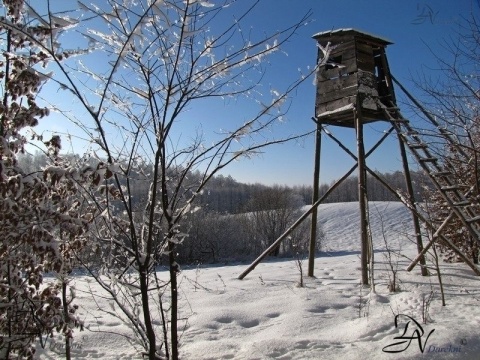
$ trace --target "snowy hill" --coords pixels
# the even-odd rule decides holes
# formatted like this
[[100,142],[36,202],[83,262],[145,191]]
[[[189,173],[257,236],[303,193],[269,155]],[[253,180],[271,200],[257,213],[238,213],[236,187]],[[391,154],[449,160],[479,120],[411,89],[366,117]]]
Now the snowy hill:
[[[243,280],[237,280],[238,275],[246,269],[246,264],[221,267],[205,267],[183,270],[180,275],[181,308],[180,313],[185,329],[181,335],[180,353],[182,359],[415,359],[479,359],[480,341],[478,334],[480,323],[480,292],[477,278],[464,264],[441,264],[446,296],[446,306],[442,308],[437,276],[421,277],[418,268],[409,273],[404,271],[415,251],[415,246],[409,239],[412,230],[410,214],[400,203],[370,203],[370,217],[375,253],[376,293],[360,285],[358,213],[358,203],[328,204],[320,206],[318,218],[325,234],[323,248],[327,252],[316,258],[315,277],[306,279],[304,288],[298,287],[299,273],[294,260],[272,260],[262,263]],[[92,301],[90,293],[101,294],[101,289],[87,277],[76,277],[75,281],[83,318],[89,329],[76,333],[73,353],[75,359],[141,359],[140,350],[129,344],[130,329],[111,314],[115,310],[107,299],[97,298],[97,305]],[[393,249],[401,249],[402,256],[393,254],[393,258],[399,269],[400,292],[390,294],[387,288],[389,271],[385,255],[384,235]],[[58,359],[61,353],[61,343],[54,339],[45,351],[41,351],[40,359]],[[434,295],[429,305],[428,299],[433,290]],[[396,328],[394,323],[395,315],[399,315]],[[405,331],[404,337],[415,337],[411,339],[400,338]],[[422,323],[425,316],[428,324]]]
[[[329,252],[349,252],[360,251],[359,218],[359,205],[356,201],[346,203],[334,203],[321,205],[318,209],[318,222],[325,234],[325,241],[322,250]],[[405,242],[406,238],[414,234],[411,215],[409,211],[401,203],[391,202],[369,202],[370,225],[373,239],[374,249],[385,249],[384,234],[391,246],[395,247],[400,239],[403,239],[402,246],[410,245],[410,242]]]

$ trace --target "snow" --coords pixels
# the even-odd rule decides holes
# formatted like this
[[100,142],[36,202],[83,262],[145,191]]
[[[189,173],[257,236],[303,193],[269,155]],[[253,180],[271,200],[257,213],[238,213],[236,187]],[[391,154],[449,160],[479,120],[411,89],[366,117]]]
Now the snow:
[[338,113],[350,110],[352,110],[356,107],[355,106],[354,104],[348,104],[344,106],[333,110],[324,112],[316,115],[318,116],[316,117],[323,117]]
[[340,29],[325,31],[320,32],[313,35],[312,38],[315,38],[322,37],[326,35],[332,36],[333,35],[342,35],[342,33],[357,33],[361,35],[367,36],[378,40],[381,40],[387,44],[393,44],[393,42],[386,38],[382,36],[379,36],[375,34],[365,31],[354,28],[340,28]]
[[[400,203],[372,202],[368,205],[375,253],[375,273],[376,293],[360,285],[360,256],[358,203],[324,204],[319,207],[318,218],[325,235],[322,246],[324,251],[315,261],[315,278],[305,278],[305,288],[298,287],[299,273],[295,261],[290,259],[279,259],[262,262],[243,280],[238,280],[238,275],[245,270],[247,263],[227,266],[204,266],[182,270],[179,275],[181,300],[179,317],[187,320],[181,330],[180,358],[185,359],[386,359],[478,359],[480,351],[478,332],[480,324],[480,294],[477,277],[463,264],[441,264],[447,306],[442,308],[437,276],[421,277],[418,267],[408,274],[405,269],[416,252],[416,245],[410,241],[414,233],[409,211]],[[135,349],[128,340],[132,335],[128,326],[107,312],[112,312],[111,301],[97,296],[97,305],[91,300],[90,293],[103,294],[99,286],[88,276],[76,276],[72,281],[75,285],[81,317],[88,329],[74,334],[73,359],[141,359],[141,349]],[[392,255],[399,268],[398,276],[401,292],[389,293],[387,288],[388,276],[384,236],[392,249],[401,250],[402,256]],[[421,352],[418,339],[408,340],[397,339],[404,331],[408,315],[420,324],[421,346],[426,348]],[[45,350],[40,350],[39,359],[57,359],[63,350],[61,341],[53,338]],[[427,325],[422,322],[422,303],[433,289],[434,297],[429,308]],[[412,336],[417,328],[412,320],[404,336]],[[407,349],[397,354],[382,352],[386,349]],[[398,328],[394,327],[395,314],[403,314],[399,318]],[[403,343],[390,348],[388,346],[399,342]],[[166,271],[159,276],[167,278]],[[308,267],[305,259],[302,267]]]

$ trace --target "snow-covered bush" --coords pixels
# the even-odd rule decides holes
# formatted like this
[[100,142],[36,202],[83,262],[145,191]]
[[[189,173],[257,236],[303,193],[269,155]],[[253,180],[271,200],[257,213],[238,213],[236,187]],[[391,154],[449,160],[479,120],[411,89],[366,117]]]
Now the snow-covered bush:
[[0,20],[0,92],[1,96],[0,111],[0,226],[1,232],[0,255],[0,358],[34,358],[34,341],[52,335],[54,331],[61,332],[67,339],[72,337],[72,328],[81,324],[75,316],[76,307],[66,295],[62,298],[62,289],[66,291],[65,282],[45,280],[46,274],[56,274],[64,280],[74,265],[76,253],[83,247],[88,226],[93,217],[91,210],[79,197],[79,184],[86,182],[91,175],[90,171],[80,172],[60,157],[61,139],[55,134],[50,140],[34,135],[31,140],[39,141],[48,156],[48,165],[41,171],[27,172],[18,165],[17,156],[24,152],[28,142],[25,130],[36,126],[41,118],[49,115],[49,109],[38,105],[37,93],[49,76],[42,73],[50,58],[40,46],[52,40],[52,28],[30,17],[23,1],[4,0],[4,13]]

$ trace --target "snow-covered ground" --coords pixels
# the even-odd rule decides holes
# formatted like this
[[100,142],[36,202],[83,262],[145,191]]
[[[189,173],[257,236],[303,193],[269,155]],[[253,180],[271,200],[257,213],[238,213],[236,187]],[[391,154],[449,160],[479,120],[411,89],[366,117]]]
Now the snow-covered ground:
[[[446,306],[442,307],[437,276],[421,277],[418,267],[408,274],[405,269],[415,254],[415,245],[409,240],[412,229],[410,213],[399,203],[374,202],[369,205],[375,253],[375,294],[360,285],[360,247],[357,203],[326,204],[319,207],[319,220],[325,233],[323,245],[324,253],[315,261],[315,278],[306,278],[304,288],[298,287],[299,273],[295,261],[286,259],[272,260],[262,263],[242,281],[236,278],[248,265],[214,266],[185,269],[180,273],[181,289],[181,303],[180,316],[186,320],[181,336],[181,359],[417,359],[480,359],[480,293],[479,280],[465,264],[442,264],[441,268],[445,290]],[[140,351],[130,344],[124,335],[131,336],[130,329],[119,320],[98,309],[110,310],[107,299],[97,298],[98,304],[92,301],[89,292],[101,294],[100,289],[86,277],[78,277],[74,279],[77,289],[77,302],[82,306],[80,313],[88,329],[76,333],[73,352],[74,358],[97,359],[141,359]],[[394,263],[398,263],[401,292],[388,293],[388,275],[384,236],[392,249],[399,250],[407,257],[393,256]],[[45,350],[38,351],[41,359],[62,359],[62,343],[53,338]],[[429,307],[427,324],[423,324],[424,302],[433,289],[434,297]],[[387,353],[382,350],[400,351],[396,353]],[[399,313],[397,328],[394,320]]]

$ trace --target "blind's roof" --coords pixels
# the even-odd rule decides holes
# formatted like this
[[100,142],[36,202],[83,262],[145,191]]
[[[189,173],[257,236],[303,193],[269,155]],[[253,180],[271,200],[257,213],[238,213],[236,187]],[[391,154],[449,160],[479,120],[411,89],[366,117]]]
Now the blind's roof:
[[386,39],[357,29],[351,28],[345,28],[341,29],[325,31],[314,34],[312,37],[317,40],[325,39],[326,40],[331,40],[335,41],[336,39],[340,39],[348,35],[353,36],[378,43],[384,45],[384,46],[389,45],[394,43]]

